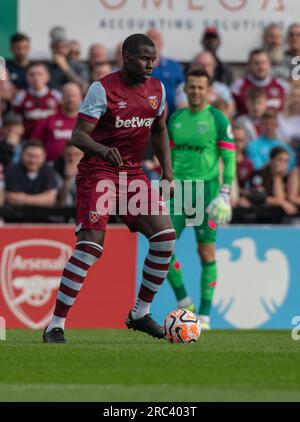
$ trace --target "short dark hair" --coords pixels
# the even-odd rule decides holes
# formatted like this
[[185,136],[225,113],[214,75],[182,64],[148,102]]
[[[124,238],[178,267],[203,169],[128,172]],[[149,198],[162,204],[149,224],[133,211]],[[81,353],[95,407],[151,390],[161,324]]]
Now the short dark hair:
[[229,103],[224,99],[219,97],[211,103],[211,105],[220,110],[224,112],[229,110]]
[[188,81],[188,78],[192,76],[197,77],[203,77],[207,78],[209,85],[211,85],[211,81],[212,82],[210,77],[206,70],[205,70],[203,66],[199,65],[196,67],[194,67],[194,66],[188,70],[185,76],[185,80],[187,84]]
[[27,70],[27,72],[32,68],[39,66],[40,66],[44,67],[49,73],[49,68],[47,64],[48,63],[46,63],[42,61],[34,61],[36,62],[31,62],[28,67]]
[[279,155],[283,153],[288,154],[287,148],[286,150],[284,147],[278,146],[279,147],[275,147],[271,150],[270,154],[270,158],[271,160],[275,158]]
[[37,139],[32,139],[34,140],[31,140],[24,145],[22,152],[23,154],[28,148],[32,147],[34,147],[41,148],[45,153],[45,148],[43,143],[42,141]]
[[232,126],[232,130],[243,130],[244,132],[245,134],[246,132],[244,126],[242,126],[242,125],[238,123],[234,123]]
[[254,56],[261,54],[265,54],[268,58],[269,57],[268,54],[265,49],[261,48],[257,48],[259,49],[253,49],[249,54],[248,59],[249,63],[252,59],[253,57]]
[[293,28],[300,27],[300,23],[299,22],[295,22],[291,24],[288,26],[287,33],[288,36],[290,32]]
[[11,46],[17,42],[26,41],[30,42],[30,39],[26,34],[22,33],[15,33],[15,34],[11,36],[10,40],[10,44]]
[[123,43],[122,48],[122,50],[123,56],[125,52],[133,54],[137,52],[137,51],[141,46],[145,46],[154,47],[155,49],[155,45],[153,42],[149,37],[144,34],[140,33],[136,33],[138,34],[133,34],[126,38]]

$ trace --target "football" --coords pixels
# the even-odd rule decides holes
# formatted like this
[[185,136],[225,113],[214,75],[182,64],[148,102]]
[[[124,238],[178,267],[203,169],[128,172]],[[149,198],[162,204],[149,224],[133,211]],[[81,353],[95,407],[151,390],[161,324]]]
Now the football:
[[191,343],[195,342],[199,339],[201,332],[201,325],[199,319],[195,314],[190,311],[183,309],[176,309],[167,315],[164,321],[164,332],[165,337],[169,342],[174,343]]

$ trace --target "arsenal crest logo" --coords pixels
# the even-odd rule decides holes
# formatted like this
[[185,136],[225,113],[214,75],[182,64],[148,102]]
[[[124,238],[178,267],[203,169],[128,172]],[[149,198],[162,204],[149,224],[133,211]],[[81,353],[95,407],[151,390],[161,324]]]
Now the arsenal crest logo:
[[49,321],[52,315],[58,287],[59,287],[61,275],[65,264],[72,252],[72,248],[68,245],[60,242],[47,239],[30,239],[9,244],[3,250],[1,270],[1,287],[2,293],[8,307],[15,316],[21,323],[30,328],[37,329],[43,328]]
[[89,220],[93,223],[94,223],[98,222],[100,218],[100,214],[96,211],[89,211]]
[[148,99],[151,106],[155,111],[158,107],[158,100],[157,96],[149,96]]

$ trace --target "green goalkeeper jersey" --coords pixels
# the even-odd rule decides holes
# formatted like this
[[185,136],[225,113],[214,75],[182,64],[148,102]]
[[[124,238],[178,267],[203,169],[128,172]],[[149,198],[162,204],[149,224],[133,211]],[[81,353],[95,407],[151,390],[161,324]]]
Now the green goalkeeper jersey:
[[170,140],[171,153],[174,179],[181,180],[200,180],[209,181],[215,179],[219,174],[219,169],[218,162],[221,155],[223,163],[223,183],[231,185],[235,176],[236,163],[235,150],[235,146],[230,123],[226,116],[219,110],[208,104],[204,109],[198,112],[193,112],[186,108],[176,111],[170,118],[168,127]]

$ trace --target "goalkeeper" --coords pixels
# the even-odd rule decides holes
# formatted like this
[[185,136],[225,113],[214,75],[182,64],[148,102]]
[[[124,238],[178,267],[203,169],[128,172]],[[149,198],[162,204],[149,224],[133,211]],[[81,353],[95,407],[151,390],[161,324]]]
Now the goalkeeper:
[[[235,146],[229,121],[222,112],[207,103],[207,99],[210,89],[210,78],[205,70],[198,68],[193,68],[186,74],[185,91],[188,102],[188,107],[179,110],[171,116],[168,127],[169,131],[174,180],[182,181],[191,180],[193,188],[193,198],[195,198],[196,182],[202,180],[204,184],[204,204],[205,214],[201,225],[194,227],[202,267],[201,282],[201,301],[198,313],[203,329],[210,329],[210,311],[217,279],[217,268],[215,254],[216,233],[218,225],[227,223],[231,220],[230,188],[234,178],[236,165]],[[178,303],[178,307],[195,311],[195,307],[185,288],[180,264],[177,258],[173,254],[168,275],[168,279],[175,293]],[[180,215],[174,207],[175,198],[172,198],[169,205],[172,220],[178,239],[186,225],[186,219],[192,217],[185,214],[183,206]],[[223,180],[220,187],[219,180],[219,169],[218,165],[220,156],[223,162]]]

